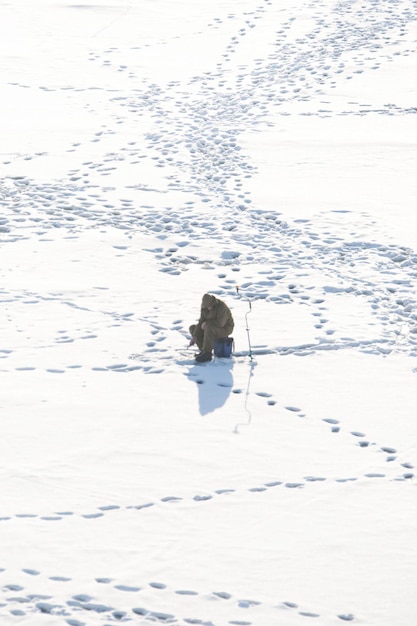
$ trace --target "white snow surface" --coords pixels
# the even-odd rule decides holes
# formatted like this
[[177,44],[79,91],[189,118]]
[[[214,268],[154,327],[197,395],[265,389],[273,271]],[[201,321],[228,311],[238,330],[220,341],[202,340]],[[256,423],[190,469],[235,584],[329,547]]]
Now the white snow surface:
[[[37,626],[138,624],[288,626],[354,624],[365,626],[412,626],[416,624],[417,502],[416,492],[417,276],[417,4],[410,0],[180,0],[87,0],[23,0],[0,3],[1,98],[0,197],[0,411],[1,417],[0,624]],[[197,319],[203,293],[211,292],[231,306],[235,321],[235,356],[197,366],[187,327]]]

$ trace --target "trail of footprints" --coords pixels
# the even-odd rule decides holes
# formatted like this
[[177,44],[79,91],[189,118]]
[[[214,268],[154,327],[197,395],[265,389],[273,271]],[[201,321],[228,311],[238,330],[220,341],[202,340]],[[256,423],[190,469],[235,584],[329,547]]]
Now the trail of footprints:
[[[342,477],[329,479],[336,483],[344,483],[366,479],[383,479],[391,481],[415,481],[414,467],[411,463],[400,458],[400,453],[395,447],[377,444],[363,432],[355,430],[344,434],[354,445],[370,452],[382,455],[386,462],[397,468],[397,473],[391,466],[388,473],[383,471],[356,476]],[[122,506],[111,504],[101,505],[97,510],[87,513],[78,513],[71,511],[57,511],[50,515],[46,515],[30,512],[0,516],[0,522],[6,522],[16,518],[25,518],[29,519],[38,518],[45,521],[61,521],[76,516],[88,519],[96,519],[115,512],[132,511],[140,511],[156,506],[178,504],[189,500],[175,495],[168,495],[156,500]],[[247,492],[255,494],[280,487],[291,489],[301,489],[316,483],[330,480],[324,476],[308,475],[301,480],[293,481],[275,478],[261,485],[257,485],[247,488]],[[203,503],[219,497],[239,495],[239,490],[227,488],[220,488],[211,493],[209,492],[195,494],[191,499],[196,503]],[[333,434],[343,433],[343,428],[340,421],[332,418],[323,418],[322,423],[330,428]],[[307,415],[297,406],[287,406],[283,409],[298,419],[308,419]],[[268,404],[275,405],[275,401],[271,402],[272,394],[265,392],[258,392],[254,394],[267,399]],[[234,393],[241,393],[241,389],[236,389]]]
[[[416,254],[406,249],[362,247],[361,255],[391,277],[391,293],[369,294],[363,281],[351,277],[351,261],[357,256],[358,246],[335,241],[325,246],[325,234],[317,233],[307,221],[290,227],[277,216],[251,209],[251,197],[243,185],[256,172],[239,145],[240,131],[267,121],[272,110],[279,109],[283,115],[294,114],[291,109],[293,102],[308,102],[325,87],[362,72],[379,70],[380,45],[391,46],[386,61],[394,59],[399,38],[404,36],[408,24],[416,18],[415,9],[403,5],[398,15],[390,2],[380,0],[360,7],[341,1],[335,5],[332,20],[319,13],[320,2],[309,2],[316,23],[306,37],[292,40],[292,18],[276,34],[274,49],[268,59],[253,59],[252,67],[243,67],[233,85],[226,75],[239,53],[239,45],[268,15],[269,0],[243,16],[230,15],[227,19],[236,21],[236,29],[214,71],[193,78],[191,84],[200,86],[200,95],[190,97],[186,86],[173,82],[166,91],[154,84],[126,95],[109,93],[109,100],[119,113],[119,123],[147,109],[159,123],[158,132],[148,132],[146,150],[132,142],[121,147],[117,154],[104,151],[102,162],[83,162],[80,168],[68,172],[68,180],[44,185],[20,176],[0,183],[0,239],[7,243],[34,234],[46,238],[49,229],[64,228],[72,235],[85,228],[86,221],[94,226],[110,224],[129,233],[140,231],[171,236],[185,232],[190,240],[200,238],[202,233],[223,242],[227,231],[231,242],[244,245],[249,224],[252,232],[247,255],[226,262],[240,273],[245,264],[265,258],[277,267],[245,287],[247,295],[254,298],[265,298],[275,289],[277,302],[298,300],[318,305],[322,293],[313,298],[297,280],[290,281],[284,291],[281,287],[283,276],[310,266],[312,254],[324,271],[337,269],[342,280],[348,268],[353,291],[369,300],[390,333],[404,322],[413,334],[416,326],[414,288],[417,269]],[[83,626],[92,611],[110,623],[129,621],[139,617],[155,622],[212,625],[201,618],[176,616],[135,605],[129,612],[97,602],[83,593],[69,597],[64,605],[56,604],[51,596],[27,593],[25,587],[8,582],[2,586],[5,607],[16,617],[35,612],[61,616],[71,626]],[[167,189],[150,189],[144,184],[138,184],[139,203],[129,198],[113,199],[112,172],[125,163],[140,163],[142,158],[153,159],[156,167],[166,170]],[[341,483],[363,479],[414,480],[413,465],[399,460],[399,454],[393,447],[377,445],[361,431],[346,433],[355,446],[384,455],[385,461],[400,471],[393,479],[384,472],[334,480]],[[123,507],[109,504],[82,515],[67,510],[47,515],[24,513],[0,517],[3,522],[16,518],[37,518],[44,521],[70,520],[76,514],[90,520],[119,511],[144,511],[152,506],[179,506],[184,499],[170,494],[157,500]],[[154,338],[140,358],[150,362],[139,365],[126,363],[94,366],[95,371],[125,373],[140,369],[154,374],[164,370],[164,331],[154,327]],[[343,112],[333,112],[325,102],[319,110],[315,103],[306,114],[325,118],[330,115],[415,114],[416,110],[389,103],[378,109],[355,101]],[[210,262],[184,253],[181,245],[173,245],[153,251],[164,271],[174,275],[186,270],[188,264]],[[244,611],[255,610],[260,601],[234,598],[227,591],[168,590],[164,583],[152,582],[145,584],[161,592],[189,596],[214,597]],[[247,488],[254,495],[280,487],[300,490],[329,479],[321,476],[307,476],[301,481],[275,480]],[[166,213],[145,202],[145,194],[187,191],[183,207],[177,211],[167,203]],[[220,497],[233,497],[235,490],[225,488],[209,493],[195,494],[192,499],[198,505]],[[201,204],[227,207],[228,218],[200,218]],[[111,585],[122,593],[139,594],[142,586],[128,586],[105,577],[96,579],[97,585]],[[118,52],[111,50],[94,58],[108,66],[109,71],[125,72],[128,68],[109,62]],[[278,606],[310,618],[320,614],[303,609],[293,602],[283,601]],[[276,352],[306,354],[321,348],[314,344],[281,350]],[[343,434],[343,424],[328,417],[322,423],[336,435]],[[324,308],[314,310],[318,330],[326,328]],[[349,13],[361,11],[363,29],[350,24]],[[299,407],[286,406],[285,410],[298,419],[308,419]],[[98,144],[113,130],[105,127],[90,139]],[[271,393],[257,392],[271,407],[277,405]],[[60,373],[82,366],[76,363],[65,368],[48,368],[49,373]],[[57,574],[48,579],[63,585],[71,579]],[[340,621],[355,621],[353,614],[339,613]],[[12,351],[0,349],[0,359],[6,362]],[[44,575],[29,568],[23,572],[31,578]],[[251,624],[250,618],[229,621],[242,626]],[[224,292],[232,295],[234,284],[224,284]],[[216,18],[210,28],[221,28],[223,20]],[[82,152],[84,146],[75,144],[67,150]],[[416,45],[410,45],[406,55],[414,54]],[[23,157],[42,159],[42,153]],[[2,579],[11,575],[5,570],[0,571]],[[108,185],[96,183],[103,176]],[[386,343],[390,349],[395,341],[395,337]],[[29,371],[37,368],[27,366],[18,369]],[[410,334],[411,350],[417,350]],[[61,334],[59,342],[70,340]],[[128,78],[137,78],[131,70]]]
[[[136,616],[162,623],[174,623],[212,625],[203,618],[177,616],[142,606],[134,606],[129,610],[103,604],[90,595],[81,593],[72,596],[63,604],[57,603],[52,596],[47,596],[25,592],[25,588],[19,584],[7,583],[2,586],[4,600],[3,607],[7,607],[11,615],[22,616],[32,612],[61,616],[71,626],[84,626],[84,616],[92,612],[103,616],[103,620],[113,623],[134,620]],[[106,577],[96,578],[96,584],[110,584],[118,591],[136,595],[147,586],[162,592],[181,595],[185,598],[199,596],[204,600],[211,598],[209,593],[188,589],[169,590],[166,584],[159,582],[151,582],[144,585],[125,585]],[[275,480],[247,489],[254,494],[282,486],[291,489],[299,489],[316,482],[326,481],[326,477],[314,476],[306,476],[302,482],[286,482]],[[365,434],[357,431],[351,431],[350,435],[354,440],[358,439],[361,447],[365,449],[373,449],[385,455],[386,462],[397,461],[398,455],[394,448],[378,445],[365,438]],[[255,599],[237,599],[226,591],[213,591],[211,596],[226,602],[236,610],[253,609],[263,604]],[[296,602],[281,600],[272,608],[296,611],[300,616],[319,618],[321,613],[301,608]],[[184,499],[176,496],[165,496],[158,501],[129,506],[124,509],[144,510],[157,504],[176,504]],[[192,499],[197,503],[207,502],[215,497],[232,495],[236,491],[232,489],[218,489],[212,494],[197,494]],[[81,515],[87,519],[93,519],[121,508],[113,505],[99,507],[98,512]],[[401,462],[401,467],[407,470],[393,480],[409,480],[414,478],[412,464]],[[325,417],[322,422],[331,427],[332,432],[337,433],[341,431],[340,421]],[[70,512],[60,512],[55,515],[40,517],[41,520],[52,521],[61,520],[74,514]],[[285,409],[299,418],[307,417],[298,407],[286,405]],[[336,616],[342,621],[355,622],[355,616],[350,613],[340,613]],[[229,623],[243,626],[252,624],[251,619],[238,619],[229,620]],[[61,575],[49,576],[50,581],[65,583],[72,579]],[[358,477],[336,478],[336,482],[343,483],[358,480]],[[385,473],[366,474],[364,478],[385,478]],[[29,576],[39,576],[40,572],[31,569],[27,569],[23,572]],[[19,514],[13,517],[25,518],[39,517],[36,514]],[[3,577],[7,574],[6,570],[2,570]],[[270,396],[260,392],[259,396]],[[2,517],[1,522],[9,519]]]
[[[39,613],[61,617],[70,626],[87,626],[89,613],[103,616],[103,621],[110,624],[131,621],[139,617],[153,622],[177,624],[199,624],[203,626],[213,626],[212,622],[200,617],[192,616],[179,616],[160,611],[152,607],[139,605],[126,610],[126,603],[121,599],[119,607],[103,603],[91,595],[83,593],[72,595],[64,602],[54,600],[54,596],[32,593],[23,585],[10,582],[11,574],[0,567],[0,577],[9,579],[2,584],[3,601],[0,600],[0,607],[8,610],[11,616],[20,617],[33,613]],[[156,590],[164,595],[171,594],[181,595],[184,599],[198,596],[204,601],[213,598],[226,603],[232,610],[248,612],[248,618],[229,619],[229,624],[248,626],[256,622],[256,608],[265,604],[255,599],[236,598],[226,591],[203,592],[193,589],[170,589],[162,582],[151,582],[134,585],[127,585],[108,577],[103,576],[95,579],[100,598],[99,586],[110,585],[116,590],[137,597],[140,602],[140,591],[148,587]],[[399,480],[406,481],[414,478],[413,466],[409,463],[400,461],[398,451],[388,446],[380,446],[358,431],[351,431],[348,435],[354,444],[368,451],[372,450],[384,455],[387,463],[396,462],[402,470],[401,474],[387,480]],[[144,511],[154,506],[176,506],[186,499],[174,495],[170,495],[154,501],[122,507],[115,505],[100,506],[96,512],[81,514],[84,519],[94,519],[119,511]],[[304,476],[303,481],[289,482],[274,480],[247,488],[254,496],[271,489],[282,487],[290,489],[299,489],[328,480],[325,476]],[[14,518],[38,518],[43,521],[50,522],[68,519],[77,514],[70,511],[61,511],[51,515],[39,515],[32,512],[0,517],[0,521],[5,522]],[[301,616],[312,618],[319,618],[321,613],[300,607],[295,601],[278,600],[270,608],[297,612]],[[239,496],[235,489],[222,488],[211,493],[197,494],[191,499],[197,504],[206,503],[214,498]],[[386,474],[382,472],[369,474],[362,477],[351,477],[332,479],[338,483],[345,483],[362,479],[388,479]],[[330,427],[333,433],[343,432],[340,421],[330,418],[324,418],[321,423]],[[307,419],[306,414],[297,406],[287,406],[283,409],[298,419]],[[69,577],[60,574],[47,577],[51,581],[60,585],[72,581]],[[354,614],[341,612],[336,616],[343,622],[355,622]],[[21,571],[29,577],[44,576],[40,571],[28,568]],[[260,397],[270,398],[272,394],[259,392]],[[204,614],[204,604],[198,610]]]
[[[261,2],[251,11],[214,19],[206,28],[217,30],[225,22],[235,24],[235,32],[214,70],[192,78],[190,85],[174,81],[163,87],[152,83],[139,88],[144,83],[132,70],[128,76],[135,78],[134,89],[128,81],[128,88],[117,93],[109,90],[109,100],[122,122],[127,118],[150,112],[158,124],[146,136],[146,149],[131,141],[116,152],[104,152],[102,163],[84,162],[79,170],[69,170],[67,183],[40,185],[19,177],[3,188],[3,206],[8,212],[12,204],[11,218],[1,217],[0,233],[13,239],[19,226],[27,228],[36,224],[42,230],[55,227],[84,228],[86,219],[98,224],[110,224],[130,230],[189,232],[190,236],[200,236],[202,229],[217,236],[227,230],[239,232],[239,223],[251,203],[250,194],[244,190],[245,179],[253,175],[254,169],[237,142],[240,132],[268,120],[272,109],[307,100],[324,86],[364,71],[373,71],[379,69],[382,44],[392,51],[386,58],[387,62],[395,58],[397,46],[416,16],[415,10],[403,4],[393,9],[391,2],[379,0],[377,12],[373,4],[354,8],[347,2],[338,2],[329,16],[321,14],[319,1],[310,2],[307,6],[313,26],[306,36],[293,39],[294,17],[289,17],[275,35],[271,54],[266,59],[254,58],[251,63],[241,66],[235,82],[231,83],[227,77],[231,63],[239,63],[239,47],[263,21],[271,19],[272,2]],[[154,219],[160,209],[141,201],[139,207],[129,198],[110,199],[116,189],[89,182],[90,172],[107,177],[124,162],[137,163],[144,158],[153,158],[156,167],[167,169],[168,188],[159,192],[174,190],[194,192],[194,199],[185,202],[179,215],[172,206],[166,206],[165,222]],[[101,61],[109,71],[126,72],[127,66],[115,59],[119,51],[112,49],[90,54],[90,62]],[[201,202],[227,208],[227,218],[217,227],[219,216],[196,221],[194,211],[201,211]],[[90,141],[99,142],[115,131],[104,125]],[[363,28],[351,23],[350,13],[360,12]],[[393,115],[398,107],[390,102],[380,113]],[[369,106],[357,103],[358,115],[370,112]],[[307,113],[327,116],[333,112],[323,110]],[[190,94],[190,86],[199,85],[197,94]],[[80,144],[74,144],[70,151],[84,149]],[[247,217],[251,222],[259,217],[255,214]],[[402,54],[413,54],[415,46],[410,49]],[[149,191],[145,183],[137,187]],[[110,116],[108,123],[114,125],[114,119]]]
[[[111,225],[129,232],[165,233],[171,240],[170,246],[151,251],[161,264],[161,271],[175,275],[187,270],[189,264],[212,264],[211,260],[198,257],[183,250],[184,241],[171,242],[174,234],[186,233],[188,241],[200,238],[202,233],[223,242],[228,231],[232,243],[247,245],[248,252],[224,261],[236,272],[241,272],[245,265],[262,260],[278,267],[256,281],[252,280],[246,289],[248,297],[275,299],[277,303],[309,298],[308,287],[299,284],[296,274],[311,267],[312,256],[324,274],[350,286],[344,290],[367,300],[374,313],[385,327],[387,350],[397,348],[402,326],[406,327],[412,350],[416,350],[417,319],[414,313],[417,269],[417,257],[413,251],[358,242],[352,232],[344,242],[316,232],[308,219],[289,226],[277,214],[253,209],[249,191],[245,191],[245,181],[256,173],[238,142],[240,131],[266,121],[272,109],[311,98],[310,91],[356,72],[379,69],[380,46],[393,46],[385,60],[392,60],[409,23],[416,19],[415,11],[404,3],[393,9],[391,2],[378,2],[378,13],[372,5],[353,8],[348,2],[338,2],[326,20],[320,11],[320,3],[313,1],[308,4],[313,26],[306,36],[293,40],[292,33],[294,18],[288,18],[277,33],[273,51],[267,59],[253,59],[252,64],[243,66],[235,84],[229,85],[226,71],[238,53],[240,43],[269,16],[271,2],[260,2],[252,11],[241,14],[230,13],[225,19],[216,18],[206,27],[218,30],[225,21],[237,25],[216,71],[192,78],[191,85],[199,84],[200,92],[190,97],[188,86],[174,81],[163,87],[153,84],[132,90],[131,95],[109,93],[110,103],[120,111],[120,119],[150,111],[159,125],[146,134],[146,149],[132,141],[115,152],[104,152],[102,164],[84,161],[81,168],[69,171],[67,182],[40,184],[20,175],[0,182],[0,203],[4,210],[0,223],[0,235],[3,241],[13,241],[34,231],[41,237],[46,237],[48,229],[64,228],[73,234],[85,228],[86,221],[95,225]],[[168,188],[152,190],[145,184],[134,185],[141,194],[175,191],[186,192],[187,196],[179,210],[169,204],[163,209],[127,198],[115,198],[116,189],[109,184],[104,186],[90,180],[92,173],[108,177],[111,171],[127,161],[138,162],[143,158],[152,158],[157,168],[167,168]],[[352,274],[352,263],[358,263],[358,249],[364,262],[392,278],[386,291],[371,294],[365,280]],[[109,71],[123,72],[128,68],[120,63],[110,63],[119,53],[113,48],[101,53]],[[114,132],[104,124],[91,140],[98,143]],[[221,217],[216,213],[202,216],[201,202],[222,208]],[[363,27],[359,29],[351,23],[350,13],[360,11]],[[136,366],[112,365],[114,372],[131,371]],[[394,115],[398,107],[390,103],[381,113]],[[292,275],[295,279],[281,292],[281,280]],[[370,113],[370,106],[358,104],[358,114]],[[90,61],[100,60],[100,54],[91,53]],[[333,112],[324,110],[312,114],[327,116]],[[80,144],[74,144],[71,151],[84,149]],[[65,370],[52,368],[50,373],[61,373]],[[190,159],[178,157],[185,151]],[[333,329],[326,329],[324,334],[331,335]],[[112,368],[99,366],[104,371]]]
[[[292,226],[283,222],[278,214],[252,209],[245,211],[253,232],[246,253],[247,226],[243,233],[230,222],[231,242],[239,245],[239,252],[223,252],[218,260],[199,258],[194,254],[187,254],[186,248],[189,241],[178,240],[150,251],[161,264],[161,271],[174,276],[188,270],[190,264],[198,264],[244,275],[246,268],[261,260],[272,268],[241,282],[242,290],[247,297],[265,299],[278,304],[297,302],[301,304],[313,304],[319,300],[348,294],[367,302],[370,311],[382,326],[387,350],[405,350],[405,334],[412,353],[417,351],[417,321],[415,292],[417,287],[417,256],[414,251],[400,246],[391,246],[368,243],[360,240],[354,232],[347,232],[344,240],[333,235],[330,228],[320,233],[310,220],[296,220]],[[201,231],[193,231],[194,227],[187,225],[187,211],[171,212],[169,217],[153,214],[149,216],[137,215],[136,225],[150,220],[154,228],[171,233],[174,226],[186,233],[188,238],[201,237]],[[324,277],[328,276],[329,284],[320,290],[309,283],[312,259]],[[384,283],[383,287],[370,286],[368,278],[370,268]],[[230,296],[235,296],[234,287],[235,281],[228,280],[220,288]],[[224,246],[224,231],[210,234]],[[329,336],[333,333],[332,329],[325,329],[324,333]],[[129,231],[135,230],[135,224],[129,224]],[[381,353],[385,347],[375,345]],[[322,320],[316,328],[323,328]],[[360,270],[365,267],[366,275]]]
[[[305,355],[321,350],[358,349],[376,354],[388,354],[392,352],[406,352],[413,356],[417,356],[417,316],[415,309],[417,303],[412,292],[413,285],[417,284],[417,258],[409,253],[393,249],[389,257],[386,273],[395,273],[397,264],[410,267],[410,280],[393,279],[384,292],[375,288],[362,290],[351,278],[351,286],[339,289],[333,286],[316,288],[303,283],[288,281],[287,273],[292,267],[279,267],[261,271],[258,282],[254,276],[250,281],[240,283],[240,296],[236,296],[236,280],[232,278],[226,279],[227,273],[222,272],[217,275],[222,282],[219,289],[220,297],[228,297],[238,305],[241,295],[254,301],[267,298],[272,304],[296,304],[311,308],[312,324],[318,331],[317,340],[311,343],[284,347],[278,346],[255,350],[254,354]],[[170,332],[179,333],[184,336],[184,346],[187,341],[187,326],[182,319],[173,320],[170,329],[162,327],[154,318],[147,317],[142,320],[149,323],[151,337],[141,354],[132,354],[126,362],[105,364],[101,363],[91,367],[95,371],[122,373],[129,373],[139,370],[149,374],[160,374],[171,364],[178,361],[179,353],[175,354],[166,341]],[[367,299],[371,310],[380,320],[384,330],[382,334],[366,340],[335,336],[335,325],[329,325],[327,316],[330,298],[338,297],[339,292],[343,295],[350,293]],[[91,311],[91,305],[82,307],[74,302],[65,299],[62,293],[41,294],[26,290],[18,294],[12,294],[0,289],[0,300],[5,303],[20,303],[26,306],[36,305],[40,301],[52,300],[82,311]],[[55,345],[82,340],[96,340],[100,334],[97,329],[86,328],[73,333],[64,329],[56,330]],[[110,318],[112,326],[135,322],[137,318],[133,312],[101,311],[104,316]],[[52,374],[61,374],[84,366],[80,363],[71,363],[65,366],[52,366],[45,371]],[[13,356],[14,350],[0,346],[0,361],[7,365],[7,359]],[[28,372],[37,369],[33,362],[16,368],[17,371]],[[236,353],[237,357],[248,354],[238,348]]]
[[[143,606],[135,606],[127,610],[125,601],[122,594],[130,594],[140,601],[140,592],[146,588],[155,590],[164,599],[175,594],[185,598],[198,596],[204,601],[216,600],[226,603],[231,610],[252,613],[246,618],[229,619],[228,624],[239,626],[251,626],[254,611],[265,604],[255,599],[236,598],[227,591],[202,592],[190,589],[170,589],[164,582],[151,582],[134,585],[126,585],[104,575],[91,581],[97,587],[98,595],[102,595],[100,587],[108,585],[121,594],[119,599],[122,609],[102,603],[89,594],[81,593],[70,596],[64,603],[54,601],[53,596],[29,592],[24,585],[13,583],[3,583],[2,592],[5,602],[0,602],[0,608],[8,607],[11,616],[21,617],[33,613],[41,613],[47,615],[59,616],[70,626],[86,626],[89,614],[94,613],[103,616],[103,621],[109,623],[122,623],[135,620],[138,616],[153,622],[175,624],[197,624],[203,626],[214,626],[212,622],[203,618],[178,616]],[[300,616],[318,618],[321,614],[301,608],[295,601],[278,600],[270,608],[280,611],[285,610],[297,612]],[[46,576],[51,581],[61,585],[71,581],[69,577],[61,575]],[[46,577],[41,572],[28,568],[21,572],[30,577]],[[336,616],[342,621],[351,622],[356,621],[352,613],[340,613]],[[6,569],[0,567],[0,577],[3,578],[9,575]],[[204,612],[204,604],[199,611]]]

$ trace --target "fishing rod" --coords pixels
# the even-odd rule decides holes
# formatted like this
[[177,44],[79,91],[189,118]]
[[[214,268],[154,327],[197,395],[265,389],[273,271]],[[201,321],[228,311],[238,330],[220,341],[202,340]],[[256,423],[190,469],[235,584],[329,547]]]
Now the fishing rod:
[[[252,352],[251,342],[250,335],[250,331],[248,321],[248,316],[252,311],[252,304],[251,299],[247,297],[243,298],[248,302],[249,306],[249,310],[246,312],[245,317],[246,325],[246,329],[248,340],[249,352],[248,354],[251,361],[253,357]],[[236,292],[239,297],[241,297],[239,290],[239,286],[236,285]]]

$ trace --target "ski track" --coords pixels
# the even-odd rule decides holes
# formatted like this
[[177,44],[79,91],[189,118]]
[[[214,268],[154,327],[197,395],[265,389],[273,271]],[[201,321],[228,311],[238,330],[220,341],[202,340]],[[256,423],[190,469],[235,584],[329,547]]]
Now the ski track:
[[[350,102],[344,111],[333,111],[328,101],[316,106],[324,87],[334,87],[358,74],[374,72],[397,57],[416,54],[416,41],[403,50],[408,26],[417,20],[417,3],[403,1],[337,2],[330,15],[321,13],[321,2],[311,0],[298,7],[308,18],[304,37],[293,37],[294,17],[276,9],[272,1],[259,2],[251,11],[212,18],[205,31],[219,31],[233,23],[234,32],[212,70],[185,83],[176,80],[163,86],[144,80],[123,63],[124,51],[116,48],[92,51],[87,62],[106,68],[110,79],[112,73],[126,76],[124,89],[115,90],[96,84],[93,92],[77,85],[50,87],[35,84],[15,86],[29,91],[66,89],[69,99],[89,96],[91,102],[106,102],[107,122],[89,137],[102,159],[86,160],[87,145],[73,143],[66,151],[79,156],[80,163],[61,180],[42,182],[25,177],[10,177],[0,182],[0,244],[5,245],[35,237],[46,243],[55,229],[64,229],[71,238],[90,228],[116,227],[126,233],[126,250],[116,251],[123,256],[129,248],[129,237],[138,232],[160,237],[161,247],[150,251],[166,274],[176,276],[195,264],[214,266],[220,280],[220,296],[235,297],[238,283],[247,297],[282,305],[304,305],[311,309],[312,324],[323,334],[317,343],[270,350],[279,355],[308,355],[320,350],[358,349],[380,355],[398,351],[417,356],[416,288],[417,284],[417,251],[366,241],[348,225],[343,239],[333,234],[331,225],[339,219],[336,211],[327,214],[327,228],[303,219],[288,223],[278,213],[256,210],[244,183],[257,173],[239,143],[241,132],[266,125],[272,113],[294,117],[293,105],[303,103],[308,110],[298,114],[318,117],[415,114],[417,110],[386,102],[380,109],[365,103]],[[162,623],[213,625],[206,617],[187,617],[186,599],[200,596],[200,615],[205,613],[208,600],[222,601],[235,616],[226,623],[240,625],[256,624],[256,609],[263,604],[255,599],[238,599],[226,591],[170,589],[164,583],[143,581],[132,587],[105,575],[95,579],[97,599],[82,592],[55,601],[53,589],[71,580],[60,572],[51,575],[29,568],[18,573],[0,569],[2,584],[1,610],[7,609],[12,619],[35,613],[57,616],[71,626],[84,626],[94,615],[98,623],[121,623],[140,620]],[[253,499],[272,489],[308,489],[329,479],[342,485],[350,481],[381,480],[415,482],[413,467],[395,448],[374,442],[372,436],[360,431],[345,431],[341,422],[328,418],[316,423],[363,449],[363,454],[380,454],[382,471],[366,475],[334,478],[313,475],[293,480],[289,477],[273,477],[264,484],[246,486]],[[383,329],[382,335],[369,340],[332,338],[334,331],[325,316],[329,303],[340,294],[349,294],[366,302]],[[148,318],[150,337],[147,349],[124,363],[93,366],[95,371],[129,374],[139,369],[156,375],[181,363],[181,357],[172,362],[173,350],[158,347],[172,331],[187,335],[184,320],[175,320],[168,330],[156,318]],[[1,513],[1,523],[36,519],[39,524],[68,523],[76,516],[93,520],[106,515],[145,515],[148,507],[159,506],[161,516],[187,499],[170,493],[154,501],[134,502],[127,506],[106,503],[92,511]],[[280,16],[281,27],[273,33],[269,56],[240,63],[240,49],[260,25],[275,19]],[[84,311],[94,310],[94,297],[84,306],[59,294],[0,290],[2,304],[33,306],[49,300]],[[139,603],[142,587],[151,587],[166,599],[173,594],[184,596],[184,616],[173,615]],[[107,152],[106,137],[144,117],[152,122],[142,141],[120,142],[118,151]],[[224,255],[219,262],[186,253],[186,246],[203,238],[224,246],[226,241],[239,252]],[[309,420],[306,410],[293,406],[279,407],[269,391],[254,393],[271,406],[271,420],[277,410],[297,419]],[[195,506],[207,506],[217,498],[241,497],[239,491],[225,487],[192,496]],[[320,617],[320,607],[302,607],[283,598],[270,606],[272,612],[284,609],[306,617]],[[150,162],[162,172],[164,187],[153,187],[140,180],[142,162]],[[138,183],[119,190],[112,176],[128,165],[138,168]],[[98,339],[93,328],[75,337],[62,332],[55,343]],[[32,592],[32,579],[47,577],[51,584],[51,596]],[[136,321],[135,315],[104,311],[111,325]],[[118,591],[118,607],[101,602],[103,585]],[[0,348],[1,371],[5,371],[14,351]],[[315,286],[311,272],[313,264],[329,284]],[[49,367],[50,374],[60,374],[84,364]],[[45,153],[13,155],[13,159],[36,160],[46,157]],[[271,268],[254,276],[250,266],[256,262]],[[377,288],[369,279],[370,273],[383,278],[384,288]],[[342,621],[356,621],[353,614],[341,612],[336,616]],[[18,368],[25,376],[38,368],[30,364]],[[153,203],[155,196],[165,198],[163,209]],[[205,384],[205,367],[195,382]],[[238,67],[237,79],[231,79],[229,69]],[[225,270],[236,272],[236,280],[226,278]],[[173,192],[181,202],[169,203]],[[365,227],[371,224],[369,216],[363,215]],[[231,388],[232,393],[244,393],[241,388]],[[27,584],[12,582],[27,577]]]

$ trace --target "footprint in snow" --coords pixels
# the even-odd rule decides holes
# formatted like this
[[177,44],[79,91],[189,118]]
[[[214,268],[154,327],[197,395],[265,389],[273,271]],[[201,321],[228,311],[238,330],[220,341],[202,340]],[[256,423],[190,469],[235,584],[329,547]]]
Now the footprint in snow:
[[[129,615],[129,609],[111,607],[95,600],[91,593],[78,593],[70,596],[65,602],[67,619],[68,624],[77,622],[68,614],[68,610],[85,611],[87,615],[92,613],[101,614],[112,612],[116,620]],[[53,602],[52,595],[36,594],[28,594],[20,600],[26,603],[24,615],[35,610],[45,614],[54,614],[65,609],[64,605]],[[226,601],[233,604],[240,609],[254,609],[265,604],[257,600],[251,599],[234,599],[233,594],[225,590],[216,590],[210,595],[220,601]],[[193,598],[206,595],[195,589],[181,588],[170,590],[166,584],[161,582],[151,581],[146,585],[164,594],[170,594]],[[97,584],[112,584],[114,590],[122,593],[133,594],[138,594],[144,589],[143,585],[128,585],[122,582],[106,577],[98,577],[94,579]],[[176,619],[175,615],[155,611],[144,608],[132,608],[130,611],[134,614],[155,618],[159,621],[171,621]],[[25,587],[15,583],[9,583],[2,586],[8,591],[21,593],[25,591]],[[59,575],[47,576],[48,580],[58,582],[67,582],[72,581],[70,577]],[[340,613],[337,617],[343,620],[350,621],[354,620],[354,615]],[[28,574],[42,577],[42,573],[25,567],[23,572]],[[293,602],[283,601],[282,606],[291,609],[297,609],[298,605]],[[317,613],[304,610],[298,614],[308,617],[317,617]],[[186,623],[204,623],[197,618],[192,620],[186,619]],[[238,624],[244,623],[241,619],[228,622]],[[0,573],[5,574],[7,570],[0,567]],[[20,601],[15,597],[9,601]]]

